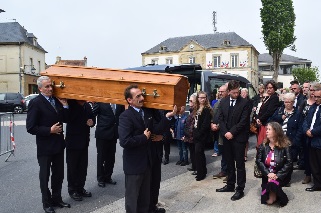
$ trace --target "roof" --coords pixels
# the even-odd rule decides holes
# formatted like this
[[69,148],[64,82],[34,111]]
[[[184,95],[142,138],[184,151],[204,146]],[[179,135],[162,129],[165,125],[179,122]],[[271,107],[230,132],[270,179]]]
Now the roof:
[[[285,54],[282,54],[280,62],[284,62],[301,63],[313,63],[310,60],[297,57]],[[258,58],[258,62],[261,63],[273,64],[273,60],[271,55],[267,53],[263,53],[265,54],[260,54]]]
[[84,60],[61,60],[55,63],[55,64],[59,65],[63,65],[78,66],[86,66],[86,61]]
[[[0,44],[11,44],[22,43],[26,43],[32,46],[34,46],[33,42],[33,38],[36,38],[33,33],[28,33],[26,29],[23,27],[17,22],[9,22],[5,23],[0,23]],[[37,42],[36,48],[37,48],[47,53]]]
[[169,38],[157,45],[142,54],[157,53],[159,52],[161,47],[165,46],[166,47],[168,52],[174,52],[179,51],[184,47],[190,43],[192,41],[196,42],[197,43],[206,49],[212,48],[227,47],[223,44],[225,40],[226,40],[230,41],[230,45],[227,46],[253,46],[251,44],[234,32],[228,32],[226,33],[220,33],[210,34],[196,35],[180,37]]

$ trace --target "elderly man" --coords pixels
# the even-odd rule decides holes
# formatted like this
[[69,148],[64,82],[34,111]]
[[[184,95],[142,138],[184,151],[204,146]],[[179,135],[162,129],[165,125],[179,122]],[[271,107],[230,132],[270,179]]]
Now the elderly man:
[[[221,100],[222,99],[228,96],[228,94],[227,85],[225,84],[220,87],[218,91],[219,96],[219,100],[215,104],[213,107],[213,115],[214,113],[213,119],[211,125],[211,130],[215,132],[217,132],[219,129],[218,119],[219,111],[218,111]],[[226,175],[227,177],[227,165],[223,151],[223,140],[222,136],[219,135],[218,138],[218,148],[221,154],[221,170],[218,174],[214,174],[213,177],[213,179],[219,179],[224,178],[223,181],[224,182],[228,181],[227,180]]]
[[[36,135],[37,151],[37,157],[40,170],[39,175],[42,198],[43,208],[46,213],[53,213],[56,211],[52,208],[56,206],[63,208],[71,205],[62,201],[61,192],[64,175],[64,153],[65,143],[62,124],[68,120],[68,105],[67,100],[58,99],[52,96],[53,92],[52,83],[50,78],[46,76],[42,76],[37,79],[37,83],[40,95],[30,101],[27,116],[26,125],[27,132],[33,135]],[[51,173],[51,187],[52,191],[49,190],[48,185],[50,173]]]
[[125,208],[127,213],[146,212],[165,212],[165,209],[159,208],[156,207],[160,182],[161,170],[161,153],[162,149],[161,142],[163,133],[169,125],[168,119],[175,115],[177,110],[176,105],[173,111],[169,112],[164,116],[157,110],[143,108],[144,102],[144,98],[141,91],[137,85],[130,85],[125,89],[124,96],[129,105],[128,109],[123,112],[119,118],[119,127],[118,127],[120,146],[124,147],[123,154],[123,168],[125,175]]
[[309,188],[306,188],[306,191],[312,192],[315,191],[321,191],[321,111],[320,107],[321,103],[321,85],[319,84],[314,87],[316,91],[314,93],[315,102],[310,108],[306,118],[305,119],[303,125],[303,130],[307,136],[308,141],[311,145],[309,152],[310,156],[310,162],[311,170],[314,182],[313,186]]

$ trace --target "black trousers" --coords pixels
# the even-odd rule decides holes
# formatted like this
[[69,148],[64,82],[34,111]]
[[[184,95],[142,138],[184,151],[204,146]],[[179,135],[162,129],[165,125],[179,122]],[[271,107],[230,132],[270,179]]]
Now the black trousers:
[[311,170],[313,178],[314,183],[314,187],[321,188],[321,149],[317,149],[317,148],[310,147],[310,162]]
[[195,144],[195,163],[196,165],[197,177],[202,178],[206,176],[207,172],[206,163],[206,159],[204,151],[205,151],[204,149],[205,145],[204,142],[198,142],[196,143]]
[[84,188],[86,180],[88,164],[88,147],[85,148],[80,150],[78,150],[66,149],[66,154],[67,172],[68,190],[69,194],[71,194],[75,192],[81,192]]
[[[227,173],[228,177],[227,181],[227,185],[234,188],[235,187],[235,183],[237,182],[237,186],[236,190],[241,191],[243,191],[245,187],[246,179],[246,174],[245,165],[244,154],[245,150],[246,142],[231,142],[231,141],[224,138],[223,147],[223,154],[226,160],[227,164]],[[237,171],[237,176],[236,174]]]
[[150,202],[149,209],[150,211],[154,210],[158,202],[159,191],[160,187],[161,177],[161,161],[156,157],[154,157],[152,166],[151,170],[151,174],[150,193]]
[[[38,162],[40,168],[39,175],[40,184],[40,188],[42,195],[42,202],[44,207],[48,207],[52,205],[52,203],[54,203],[62,201],[61,193],[62,185],[64,177],[64,149],[63,151],[57,154],[51,155],[45,155],[37,156]],[[52,174],[51,177],[51,193],[48,187],[49,178],[50,174],[50,169]]]
[[195,144],[193,143],[188,143],[188,145],[190,153],[191,167],[193,171],[196,171],[196,167],[195,156]]
[[116,147],[117,139],[106,140],[102,139],[96,138],[97,158],[97,181],[100,182],[104,182],[110,179],[113,173],[114,163],[115,165],[115,159]]
[[164,158],[168,160],[169,159],[170,151],[170,147],[171,143],[170,145],[171,141],[169,139],[168,141],[164,141],[163,143],[164,149]]
[[146,168],[148,169],[142,174],[136,175],[131,175],[125,174],[125,205],[126,213],[133,213],[144,212],[142,213],[148,212],[149,208],[150,200],[150,190],[151,172],[150,168]]

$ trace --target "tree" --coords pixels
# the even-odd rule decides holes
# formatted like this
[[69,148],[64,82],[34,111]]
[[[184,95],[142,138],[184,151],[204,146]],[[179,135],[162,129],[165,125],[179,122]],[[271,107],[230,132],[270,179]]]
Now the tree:
[[293,0],[261,0],[262,4],[262,8],[260,9],[260,13],[262,24],[262,31],[264,43],[273,59],[273,80],[277,82],[279,67],[280,60],[284,49],[289,47],[295,52],[295,47],[294,43],[296,39],[294,35],[295,17],[293,5]]
[[307,67],[309,68],[294,68],[292,71],[292,73],[294,77],[294,79],[298,80],[300,84],[302,84],[306,81],[310,81],[310,82],[314,81],[318,81],[319,77],[319,72],[318,67],[311,67],[313,68]]

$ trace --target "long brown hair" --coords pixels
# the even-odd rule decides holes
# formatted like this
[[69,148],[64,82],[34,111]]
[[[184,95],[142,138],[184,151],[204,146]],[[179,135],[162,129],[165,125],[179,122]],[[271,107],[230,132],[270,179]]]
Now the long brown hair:
[[200,108],[200,103],[198,99],[199,97],[199,95],[204,94],[206,97],[206,99],[204,104],[204,108],[208,108],[210,111],[211,113],[212,109],[210,105],[207,93],[203,91],[199,91],[197,94],[196,101],[196,107],[194,107],[193,112],[194,115],[196,115],[196,113]]
[[[267,125],[271,126],[275,133],[274,140],[275,147],[281,148],[285,148],[291,145],[291,143],[287,136],[284,133],[282,128],[280,124],[276,122],[269,122]],[[265,138],[263,143],[266,145],[268,145],[270,142],[271,141],[267,138]]]

